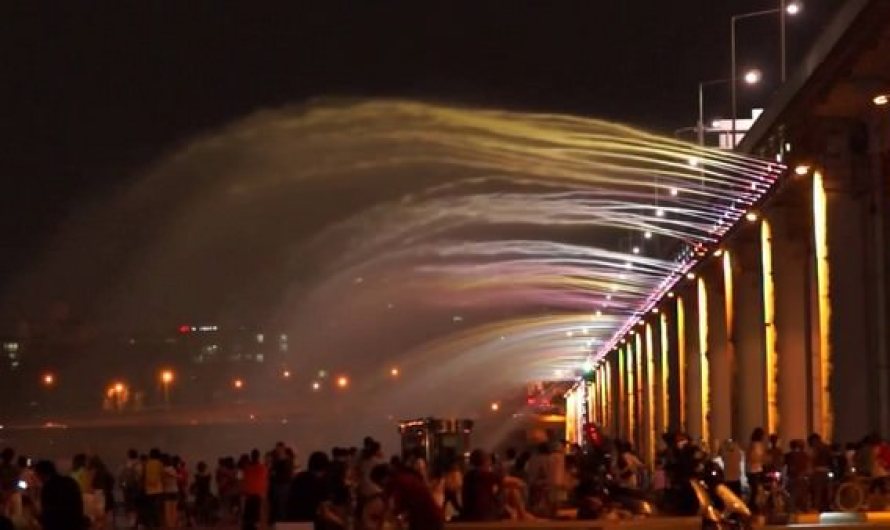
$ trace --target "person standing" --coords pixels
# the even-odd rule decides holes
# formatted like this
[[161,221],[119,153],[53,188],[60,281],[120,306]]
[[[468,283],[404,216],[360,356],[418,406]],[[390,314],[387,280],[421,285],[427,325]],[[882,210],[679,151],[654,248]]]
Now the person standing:
[[261,460],[259,449],[253,449],[250,454],[250,459],[243,469],[243,481],[242,492],[244,500],[242,518],[242,530],[256,530],[260,521],[263,504],[267,496],[268,480],[268,470],[266,466]]
[[832,464],[832,456],[829,446],[822,441],[820,435],[814,433],[809,436],[807,440],[810,450],[810,458],[812,465],[811,482],[813,506],[818,510],[823,511],[827,511],[831,509],[830,482],[830,475]]
[[156,447],[149,452],[149,456],[144,465],[145,519],[145,523],[148,528],[159,528],[161,525],[164,503],[163,492],[164,494],[163,481],[163,463],[161,459],[162,455]]
[[464,477],[462,488],[462,509],[461,513],[462,519],[469,521],[494,521],[500,519],[501,515],[497,496],[500,482],[500,478],[493,472],[490,456],[482,450],[476,449],[470,454],[470,464],[471,468]]
[[721,445],[719,455],[723,463],[724,477],[726,484],[736,495],[740,497],[742,493],[742,481],[741,483],[743,455],[742,451],[738,444],[732,439],[727,439]]
[[790,444],[790,450],[785,456],[785,465],[792,504],[791,508],[793,512],[798,513],[808,511],[810,507],[809,496],[809,481],[811,470],[811,461],[810,456],[805,450],[805,446],[803,440],[792,440]]
[[86,530],[89,524],[85,516],[84,510],[83,499],[79,486],[73,478],[61,475],[57,471],[55,465],[50,461],[43,461],[37,463],[35,470],[43,486],[41,493],[41,511],[40,522],[43,530]]
[[759,509],[758,504],[764,476],[764,466],[766,457],[765,434],[764,430],[759,427],[753,430],[748,448],[746,452],[746,474],[748,481],[750,493],[749,492],[748,506],[753,512],[758,513]]

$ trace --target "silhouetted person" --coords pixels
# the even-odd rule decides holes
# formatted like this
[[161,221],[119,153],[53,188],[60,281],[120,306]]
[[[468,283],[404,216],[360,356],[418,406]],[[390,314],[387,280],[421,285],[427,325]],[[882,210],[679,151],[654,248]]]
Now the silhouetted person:
[[314,452],[310,456],[306,470],[299,473],[295,476],[291,484],[288,501],[287,520],[295,522],[316,522],[316,528],[325,528],[319,517],[323,503],[330,502],[332,496],[330,482],[327,475],[330,465],[329,457],[324,452]]
[[59,475],[53,463],[49,461],[40,461],[35,465],[35,470],[43,485],[41,497],[41,513],[40,520],[43,530],[84,530],[89,527],[85,516],[82,495],[79,486],[75,480],[70,477]]
[[408,524],[408,530],[442,530],[444,526],[444,517],[442,509],[436,502],[426,483],[414,471],[405,469],[394,469],[384,466],[377,466],[372,471],[372,481],[383,490],[384,498],[389,500],[395,516],[403,516],[407,518]]

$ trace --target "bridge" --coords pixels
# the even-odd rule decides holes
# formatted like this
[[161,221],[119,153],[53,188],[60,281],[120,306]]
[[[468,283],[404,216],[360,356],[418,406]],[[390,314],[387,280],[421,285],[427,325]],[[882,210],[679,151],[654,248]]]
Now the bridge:
[[785,440],[806,438],[813,431],[838,442],[857,440],[869,432],[890,433],[890,173],[890,0],[849,0],[736,149],[780,162],[790,168],[761,201],[696,266],[629,329],[615,339],[603,357],[567,395],[567,427],[571,437],[581,438],[585,421],[595,422],[608,434],[630,440],[652,461],[661,432],[683,430],[713,446],[728,438],[747,440],[754,428],[761,427]]

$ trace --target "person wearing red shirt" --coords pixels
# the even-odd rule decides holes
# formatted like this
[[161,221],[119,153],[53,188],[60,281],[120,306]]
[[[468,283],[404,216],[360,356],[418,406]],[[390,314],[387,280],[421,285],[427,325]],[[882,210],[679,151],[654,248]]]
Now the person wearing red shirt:
[[250,461],[243,471],[242,493],[244,497],[242,524],[243,530],[257,530],[261,515],[263,501],[266,497],[268,485],[268,469],[260,459],[260,452],[255,448],[250,454]]

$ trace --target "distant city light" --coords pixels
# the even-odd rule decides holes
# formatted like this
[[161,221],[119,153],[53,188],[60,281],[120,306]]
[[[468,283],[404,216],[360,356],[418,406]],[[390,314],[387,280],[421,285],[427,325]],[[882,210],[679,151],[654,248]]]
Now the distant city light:
[[313,391],[317,391],[320,390],[321,386],[321,385],[318,381],[314,381],[311,386]]
[[160,375],[160,379],[163,384],[168,384],[172,383],[175,377],[173,370],[166,369],[161,371]]
[[339,388],[345,388],[349,386],[349,381],[348,377],[344,376],[339,376],[337,379],[336,383]]
[[874,105],[879,106],[887,106],[890,101],[890,94],[881,94],[874,97],[873,100]]
[[55,376],[51,373],[47,373],[42,376],[42,381],[45,386],[50,386],[54,385],[55,381]]
[[287,379],[291,377],[291,372],[288,370],[284,370],[282,373],[282,378],[283,376],[286,380]]
[[393,377],[397,377],[400,375],[400,371],[399,368],[395,367],[393,367],[390,371],[390,375]]
[[244,386],[244,382],[242,379],[238,378],[233,381],[233,385],[235,389],[242,389]]
[[499,411],[500,407],[500,405],[498,402],[494,402],[492,403],[491,403],[490,407],[493,412],[495,412]]

